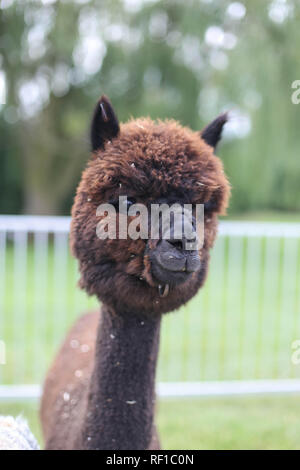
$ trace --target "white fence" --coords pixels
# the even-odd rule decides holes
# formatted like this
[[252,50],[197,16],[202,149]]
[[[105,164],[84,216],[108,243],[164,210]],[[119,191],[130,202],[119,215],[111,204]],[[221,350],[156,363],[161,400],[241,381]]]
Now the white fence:
[[[210,270],[206,284],[199,294],[180,312],[169,315],[164,318],[158,375],[159,383],[158,391],[163,395],[176,396],[216,394],[224,393],[295,392],[300,390],[300,366],[297,359],[296,340],[300,338],[300,224],[247,222],[220,222],[219,238],[213,251]],[[25,396],[34,396],[40,392],[36,385],[41,383],[47,367],[68,327],[80,313],[98,307],[96,299],[89,299],[76,287],[77,275],[76,261],[69,254],[68,243],[69,217],[0,216],[0,340],[5,346],[6,363],[0,366],[0,398],[12,396],[16,393]]]

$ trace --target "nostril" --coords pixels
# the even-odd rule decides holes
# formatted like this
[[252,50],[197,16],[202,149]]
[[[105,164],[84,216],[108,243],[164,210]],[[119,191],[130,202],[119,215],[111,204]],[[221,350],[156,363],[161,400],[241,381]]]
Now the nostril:
[[171,239],[167,240],[169,244],[170,244],[175,248],[179,250],[183,250],[184,248],[184,244],[183,240],[177,239]]

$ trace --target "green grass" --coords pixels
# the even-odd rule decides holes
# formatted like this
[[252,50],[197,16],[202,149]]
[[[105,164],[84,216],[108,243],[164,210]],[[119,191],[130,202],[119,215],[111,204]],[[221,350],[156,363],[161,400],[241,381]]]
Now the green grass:
[[[160,400],[158,408],[157,421],[163,449],[300,449],[300,396],[274,396],[272,397],[256,397],[180,400]],[[35,402],[29,403],[0,403],[0,414],[10,414],[15,416],[21,413],[26,417],[32,430],[42,445],[42,441],[37,410],[38,406]]]

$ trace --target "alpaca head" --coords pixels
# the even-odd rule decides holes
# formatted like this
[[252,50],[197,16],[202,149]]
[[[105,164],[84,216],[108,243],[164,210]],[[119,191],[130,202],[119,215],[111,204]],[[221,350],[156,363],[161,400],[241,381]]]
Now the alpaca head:
[[[201,132],[195,132],[173,121],[155,122],[149,119],[139,119],[120,125],[109,100],[103,96],[96,107],[91,126],[92,157],[80,181],[72,211],[71,244],[73,253],[79,260],[81,276],[80,285],[90,294],[94,294],[116,312],[156,315],[174,310],[192,298],[204,282],[208,266],[209,252],[215,240],[217,228],[217,215],[225,212],[229,195],[229,186],[221,162],[214,154],[214,150],[221,136],[223,126],[226,121],[226,115],[221,115]],[[198,250],[187,250],[183,239],[172,238],[172,226],[168,239],[163,239],[162,233],[156,237],[132,239],[127,233],[126,237],[120,235],[118,221],[125,220],[126,228],[136,217],[128,214],[128,208],[137,202],[148,208],[154,204],[180,205],[189,204],[204,204],[204,239]],[[116,210],[117,227],[115,237],[104,239],[98,236],[97,229],[108,215],[97,212],[97,208],[105,203],[111,203]],[[121,209],[120,201],[127,207]],[[193,224],[193,216],[188,223]]]

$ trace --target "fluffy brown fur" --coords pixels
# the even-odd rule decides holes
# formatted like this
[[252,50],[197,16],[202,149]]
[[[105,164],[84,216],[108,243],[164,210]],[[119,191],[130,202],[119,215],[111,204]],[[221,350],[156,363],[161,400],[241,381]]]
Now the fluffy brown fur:
[[[97,337],[96,332],[97,316],[87,316],[79,321],[68,337],[46,380],[42,406],[42,422],[48,448],[99,448],[112,449],[157,448],[157,442],[153,426],[153,408],[154,378],[160,317],[184,304],[194,296],[205,280],[209,257],[217,232],[217,215],[225,213],[229,195],[229,186],[221,162],[214,154],[214,147],[218,141],[226,118],[222,116],[204,130],[204,137],[174,121],[154,122],[149,119],[133,120],[120,126],[107,98],[103,97],[96,108],[92,130],[93,155],[81,178],[72,211],[71,242],[72,252],[79,261],[81,277],[80,286],[92,295],[96,295],[105,306]],[[99,204],[117,199],[119,195],[125,195],[149,206],[151,202],[206,203],[204,247],[199,251],[201,267],[182,282],[170,285],[170,291],[166,297],[159,296],[157,287],[160,281],[154,277],[151,253],[156,247],[158,240],[100,240],[96,234],[96,225],[100,222],[95,212]],[[122,397],[128,393],[140,398],[136,406],[122,408]],[[123,358],[122,371],[116,373],[110,362],[119,356]],[[104,332],[114,331],[119,341],[108,342]],[[70,345],[74,338],[80,345],[75,352]],[[88,346],[88,353],[83,353],[80,348],[83,344]],[[106,402],[108,394],[113,397],[112,402]],[[129,344],[125,339],[129,336],[133,338]],[[134,361],[137,353],[141,362]],[[140,328],[141,320],[146,329]],[[135,382],[128,380],[134,376]]]

